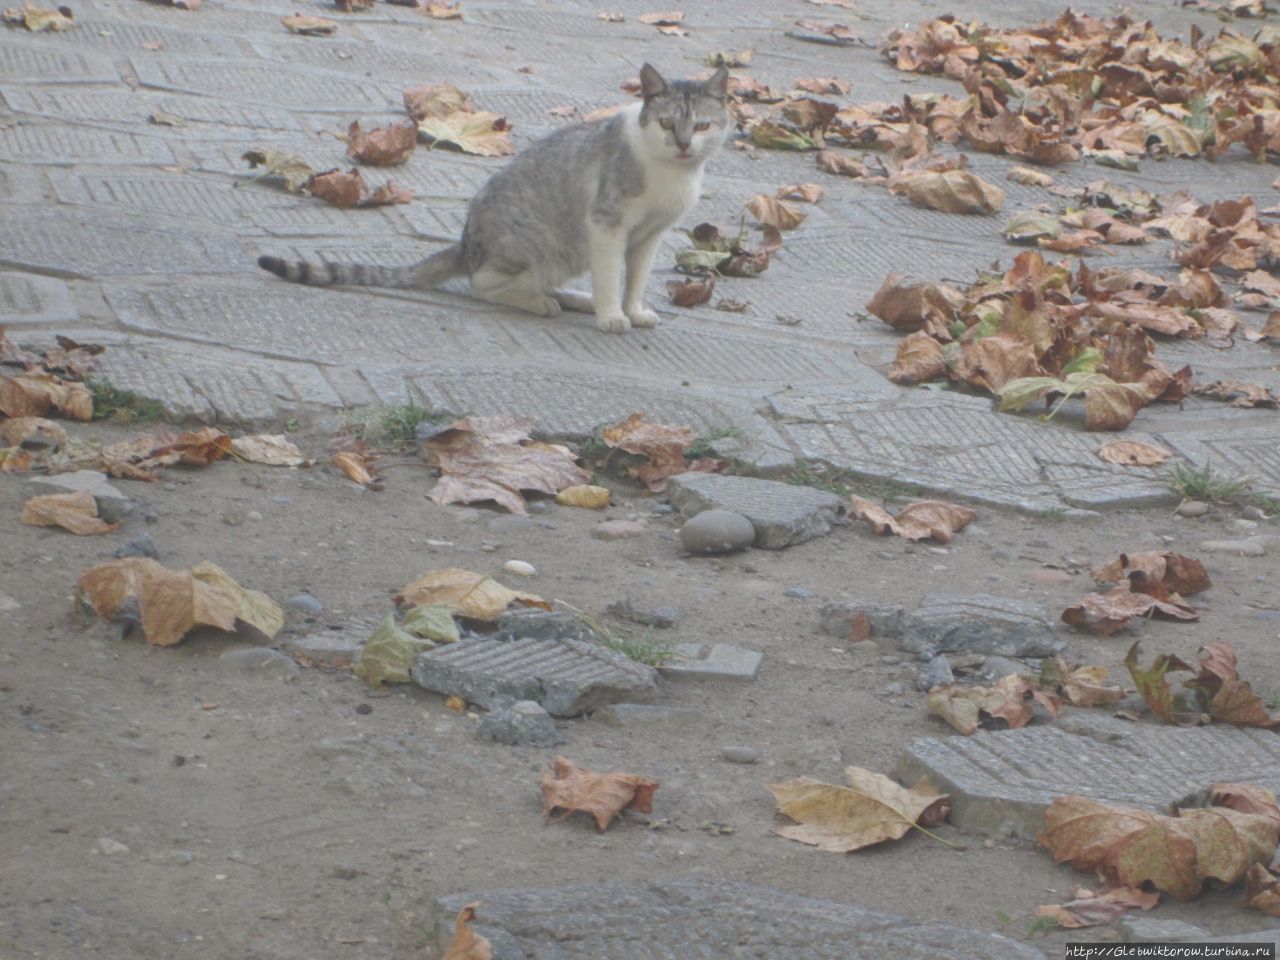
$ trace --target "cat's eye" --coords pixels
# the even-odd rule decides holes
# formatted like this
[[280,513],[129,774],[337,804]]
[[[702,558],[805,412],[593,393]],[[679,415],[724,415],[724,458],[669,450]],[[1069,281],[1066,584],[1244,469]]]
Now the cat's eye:
[[663,119],[659,121],[661,128],[669,131],[674,128],[674,121],[669,119]]
[[699,122],[694,125],[694,130],[699,132],[708,130],[711,125],[709,122]]

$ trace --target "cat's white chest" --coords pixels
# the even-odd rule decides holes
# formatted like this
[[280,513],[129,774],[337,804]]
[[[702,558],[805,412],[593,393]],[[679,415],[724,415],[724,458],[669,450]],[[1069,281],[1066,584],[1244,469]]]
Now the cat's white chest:
[[655,165],[646,170],[645,184],[642,194],[635,200],[631,226],[638,228],[655,226],[664,229],[680,219],[696,202],[700,193],[702,177],[701,166],[686,171],[671,165]]

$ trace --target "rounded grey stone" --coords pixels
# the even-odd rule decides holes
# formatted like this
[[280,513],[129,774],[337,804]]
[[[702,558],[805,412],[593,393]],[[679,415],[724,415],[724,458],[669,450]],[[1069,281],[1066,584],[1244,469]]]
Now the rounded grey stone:
[[788,588],[784,592],[784,596],[791,598],[802,599],[810,599],[817,595],[814,590],[804,587],[797,586]]
[[288,610],[296,611],[307,616],[319,616],[323,610],[323,604],[312,595],[304,593],[290,597],[284,601],[283,606]]
[[225,651],[219,657],[219,662],[224,668],[249,673],[258,673],[276,676],[293,676],[299,673],[300,667],[290,656],[268,647],[250,647]]
[[157,548],[149,534],[143,533],[128,540],[113,552],[113,556],[117,558],[136,557],[144,557],[158,560],[159,552]]
[[1203,516],[1209,513],[1211,508],[1207,502],[1195,500],[1188,500],[1177,507],[1175,513],[1180,516],[1190,518]]
[[1261,509],[1255,505],[1249,504],[1241,508],[1241,513],[1244,518],[1258,522],[1263,522],[1269,519],[1268,515]]
[[932,658],[920,671],[916,680],[917,690],[926,691],[936,686],[945,686],[954,682],[954,676],[951,666],[946,656],[940,654]]
[[1259,557],[1266,554],[1265,544],[1257,537],[1252,538],[1233,540],[1216,540],[1206,541],[1201,544],[1201,548],[1209,552],[1231,553],[1246,557]]
[[686,522],[680,530],[681,545],[689,552],[699,554],[712,554],[733,552],[745,549],[755,540],[755,529],[746,517],[731,511],[713,509],[701,512]]
[[722,747],[721,757],[728,762],[743,764],[754,764],[758,759],[760,754],[758,749],[747,746],[731,746]]

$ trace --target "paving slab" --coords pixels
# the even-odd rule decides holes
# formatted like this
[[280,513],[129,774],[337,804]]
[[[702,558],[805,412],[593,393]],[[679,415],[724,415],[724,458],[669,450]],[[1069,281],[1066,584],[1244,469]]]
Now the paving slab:
[[825,535],[845,511],[842,499],[833,493],[773,480],[693,472],[673,477],[667,491],[672,505],[688,518],[710,509],[731,511],[747,518],[755,529],[754,546],[765,549],[781,549]]
[[1273,732],[1220,726],[1184,728],[1123,721],[1109,716],[1072,712],[1057,723],[996,732],[982,731],[972,736],[927,737],[912,740],[900,756],[894,774],[907,784],[926,774],[939,789],[952,795],[950,821],[963,829],[1029,840],[1044,828],[1043,813],[1054,797],[1076,794],[1107,803],[1137,806],[1169,814],[1175,806],[1206,805],[1211,786],[1218,782],[1251,783],[1280,792],[1280,740]]
[[1060,653],[1066,648],[1066,639],[1056,628],[1046,609],[1039,604],[992,595],[929,594],[925,597],[917,608],[906,616],[899,641],[899,648],[914,653],[922,659],[931,659],[939,653],[954,652],[992,654],[1011,657],[1043,657]]
[[448,944],[457,912],[470,902],[480,901],[473,927],[491,942],[494,960],[519,960],[531,957],[554,960],[684,960],[688,958],[787,958],[791,960],[968,960],[979,957],[1006,960],[1045,960],[1040,951],[1000,936],[939,923],[923,923],[846,904],[801,897],[762,886],[724,881],[684,879],[641,884],[613,883],[515,890],[477,891],[440,898],[435,904],[441,948]]
[[1134,943],[1161,942],[1187,942],[1219,944],[1234,943],[1252,943],[1269,944],[1280,949],[1280,928],[1276,928],[1226,936],[1212,934],[1199,926],[1181,921],[1129,915],[1121,918],[1116,924],[1124,942]]
[[659,670],[664,677],[674,680],[716,680],[753,681],[763,660],[763,653],[728,644],[679,643],[675,648],[674,655],[659,666]]
[[554,716],[571,717],[614,702],[651,702],[657,695],[655,670],[597,644],[566,638],[524,638],[507,641],[475,636],[422,653],[411,668],[412,679],[425,688],[446,695],[455,695],[490,709],[513,700],[533,700]]
[[111,131],[85,127],[28,122],[0,128],[0,156],[21,160],[26,163],[61,165],[93,162],[173,165],[177,162],[172,150],[160,136]]
[[48,324],[75,324],[80,315],[66,283],[55,278],[0,270],[0,325],[11,327]]
[[21,38],[9,39],[0,40],[0,76],[12,82],[48,84],[53,83],[112,83],[120,80],[120,74],[111,58],[98,54],[74,50],[66,47],[55,49],[36,43],[24,43]]

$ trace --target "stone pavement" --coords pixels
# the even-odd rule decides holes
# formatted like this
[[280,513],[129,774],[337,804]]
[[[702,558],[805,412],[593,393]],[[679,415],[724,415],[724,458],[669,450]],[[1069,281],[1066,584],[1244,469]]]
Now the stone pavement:
[[[551,435],[579,436],[637,410],[704,431],[737,426],[741,435],[719,447],[767,471],[788,468],[798,458],[969,499],[1035,510],[1150,502],[1170,496],[1148,473],[1104,465],[1092,455],[1101,441],[1071,423],[995,414],[985,398],[891,385],[871,366],[891,359],[899,335],[857,314],[890,271],[965,282],[977,268],[1014,255],[997,233],[1004,218],[965,217],[919,210],[881,189],[822,174],[806,154],[726,150],[711,163],[703,200],[687,220],[735,222],[747,197],[796,180],[819,180],[829,191],[760,279],[724,280],[716,293],[752,304],[744,314],[670,307],[663,292],[679,234],[669,237],[650,291],[664,318],[658,330],[602,336],[582,317],[542,320],[475,303],[455,292],[336,291],[285,285],[255,268],[258,255],[410,263],[460,234],[467,199],[501,163],[421,148],[393,177],[417,192],[411,205],[346,212],[254,180],[239,156],[256,145],[298,153],[319,170],[345,164],[343,145],[332,136],[354,120],[384,121],[401,116],[401,90],[410,84],[449,80],[513,121],[519,146],[565,123],[548,111],[572,104],[581,112],[625,99],[618,89],[647,58],[670,74],[696,74],[709,51],[756,47],[751,75],[784,88],[796,76],[837,75],[854,84],[848,103],[954,88],[950,81],[896,73],[872,49],[809,44],[785,35],[797,17],[844,19],[865,37],[944,10],[922,0],[859,3],[858,13],[788,0],[702,0],[687,11],[688,38],[665,37],[634,18],[654,5],[642,0],[609,3],[627,22],[601,22],[596,3],[465,0],[463,21],[434,21],[387,3],[355,16],[296,0],[208,0],[194,13],[142,0],[80,0],[75,29],[57,33],[0,32],[0,319],[23,338],[57,332],[106,344],[105,377],[162,401],[175,413],[223,423],[297,419],[332,422],[341,407],[414,400],[452,413],[529,413]],[[1192,459],[1280,487],[1280,431],[1274,411],[1242,410],[1193,399],[1182,409],[1148,408],[1128,435],[1157,438]],[[1144,162],[1134,175],[1082,164],[1054,172],[1060,183],[1079,185],[1103,176],[1161,191],[1185,186],[1205,200],[1250,193],[1268,197],[1275,168],[1236,160]],[[1191,363],[1200,378],[1234,377],[1280,386],[1274,347],[1241,342],[1224,352],[1191,342],[1159,345],[1169,366]],[[1006,189],[1006,215],[1044,200],[1042,192],[1004,180],[1006,158],[971,153],[972,167]],[[1058,8],[1022,2],[965,4],[962,13],[1008,23],[1036,21]],[[340,19],[336,37],[290,36],[278,19],[300,8]],[[1213,18],[1149,0],[1135,10],[1182,34],[1193,20],[1215,31]],[[1109,260],[1170,273],[1164,244]],[[180,127],[149,123],[158,112],[182,118]],[[1089,12],[1114,13],[1113,6],[1089,0]]]
[[807,898],[752,884],[688,879],[642,885],[619,883],[461,894],[436,901],[441,947],[449,944],[457,911],[470,902],[480,900],[474,928],[491,942],[494,960],[536,957],[551,960],[687,960],[691,958],[786,958],[793,960],[963,960],[1044,960],[1042,952],[1001,936],[938,923],[922,923],[837,903]]

